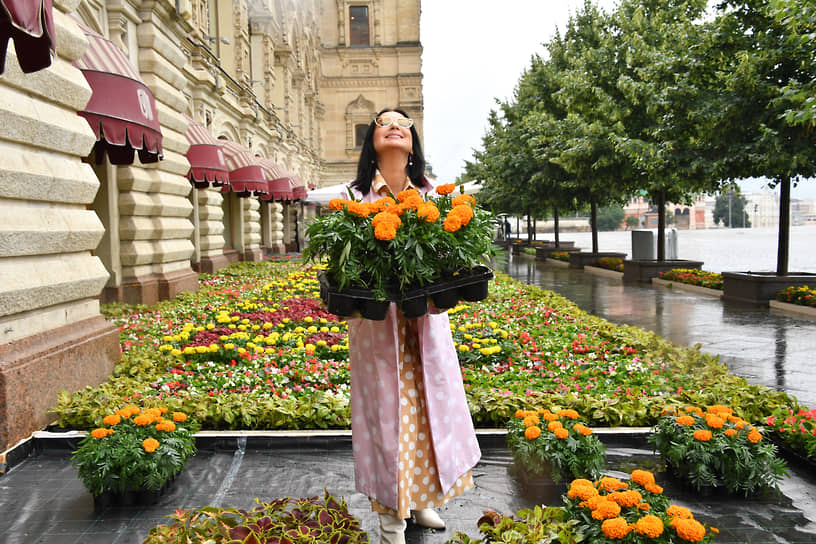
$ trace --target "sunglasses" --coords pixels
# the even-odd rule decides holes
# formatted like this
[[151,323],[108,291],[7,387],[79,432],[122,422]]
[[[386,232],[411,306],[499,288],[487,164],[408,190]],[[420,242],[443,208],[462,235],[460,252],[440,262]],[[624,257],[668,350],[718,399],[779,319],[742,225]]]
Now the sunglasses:
[[411,128],[413,125],[413,119],[407,118],[398,118],[380,117],[374,120],[375,124],[380,127],[385,128],[389,127],[395,123],[402,128]]

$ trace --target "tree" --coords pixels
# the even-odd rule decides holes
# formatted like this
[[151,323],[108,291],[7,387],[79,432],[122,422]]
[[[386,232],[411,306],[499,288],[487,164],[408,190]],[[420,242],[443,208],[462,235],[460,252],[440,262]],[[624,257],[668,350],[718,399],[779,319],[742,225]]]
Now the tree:
[[787,276],[790,223],[790,187],[800,179],[816,176],[816,133],[814,129],[814,98],[812,92],[816,77],[812,33],[816,28],[813,3],[806,0],[723,0],[718,6],[719,12],[712,24],[707,48],[716,67],[717,78],[712,86],[714,97],[708,111],[708,129],[703,137],[727,180],[764,176],[771,179],[770,186],[780,185],[780,207],[776,275]]
[[618,206],[611,206],[599,209],[597,219],[599,231],[611,231],[618,230],[624,221],[625,213],[622,207]]
[[737,227],[742,228],[751,227],[751,223],[745,208],[747,201],[740,193],[738,189],[730,186],[727,191],[722,192],[716,197],[713,219],[715,223],[719,225],[722,220],[723,225],[730,228]]
[[640,225],[640,219],[636,216],[628,216],[625,220],[626,227],[630,229],[634,229]]

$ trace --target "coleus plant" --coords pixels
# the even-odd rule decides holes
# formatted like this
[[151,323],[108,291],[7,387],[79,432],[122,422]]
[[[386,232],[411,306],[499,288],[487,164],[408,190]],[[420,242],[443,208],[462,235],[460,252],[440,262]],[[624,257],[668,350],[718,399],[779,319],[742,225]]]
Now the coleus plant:
[[324,497],[296,498],[287,497],[265,502],[256,499],[257,505],[250,511],[233,508],[206,507],[187,510],[176,510],[175,514],[167,516],[173,520],[169,525],[160,525],[152,528],[144,544],[174,543],[181,544],[306,544],[317,543],[340,544],[368,543],[368,535],[361,527],[359,520],[349,513],[344,499],[337,500],[324,489]]

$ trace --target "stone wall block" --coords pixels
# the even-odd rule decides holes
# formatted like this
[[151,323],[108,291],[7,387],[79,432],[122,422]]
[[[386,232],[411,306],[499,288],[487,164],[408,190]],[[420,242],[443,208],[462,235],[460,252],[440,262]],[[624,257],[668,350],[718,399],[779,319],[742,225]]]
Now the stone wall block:
[[207,221],[218,222],[220,223],[223,219],[224,215],[223,211],[220,205],[216,206],[208,205],[209,206],[199,207],[199,218],[202,223]]
[[0,197],[13,199],[43,201],[77,204],[86,204],[92,202],[99,187],[99,182],[90,165],[79,162],[76,157],[52,153],[44,149],[37,149],[14,143],[0,140]]
[[174,111],[185,111],[187,108],[187,101],[180,89],[172,85],[156,75],[149,73],[142,73],[142,78],[147,86],[151,89],[156,100],[156,105],[159,119],[162,123],[162,114],[163,108],[169,108]]
[[224,226],[222,221],[218,220],[214,220],[210,221],[200,221],[200,227],[202,231],[211,234],[220,234],[224,232]]
[[[58,10],[54,10],[53,15],[55,28],[57,29],[56,46],[56,50],[57,56],[62,58],[69,62],[79,59],[85,52],[87,48],[88,42],[83,31],[78,26],[75,19]],[[75,11],[75,8],[67,12]]]
[[160,216],[189,217],[192,211],[192,205],[186,198],[178,196],[154,193],[149,193],[130,192],[126,193],[121,193],[119,197],[119,211],[122,216],[128,215],[149,216],[153,215]]
[[224,239],[222,235],[213,233],[206,236],[201,236],[200,240],[200,244],[203,255],[209,251],[213,250],[222,251],[224,246]]
[[118,186],[120,192],[130,192],[161,193],[186,197],[190,194],[192,187],[186,178],[155,168],[119,167]]
[[187,60],[180,47],[180,44],[175,41],[176,37],[171,37],[164,33],[159,31],[154,25],[148,24],[142,24],[137,27],[137,37],[140,50],[152,50],[159,52],[169,66],[176,67],[184,66]]
[[[26,74],[22,72],[16,62],[8,62],[14,57],[14,53],[8,53],[6,70],[2,77],[9,86],[48,102],[56,102],[75,113],[84,110],[91,96],[92,91],[82,73],[69,63],[61,59],[56,59],[48,69]],[[60,89],[59,96],[54,96],[54,89]],[[80,118],[86,126],[86,121]]]
[[35,147],[47,149],[52,152],[85,156],[89,153],[96,139],[87,122],[76,115],[76,111],[67,110],[57,104],[31,99],[26,93],[8,86],[0,86],[0,116],[3,120],[3,126],[12,128],[3,134],[5,138]]
[[108,279],[109,275],[100,260],[87,252],[53,255],[12,257],[0,259],[0,275],[4,280],[0,285],[0,316],[12,314],[50,306],[56,304],[98,296]]
[[126,266],[144,265],[152,263],[165,263],[176,261],[189,260],[193,254],[194,249],[193,244],[188,240],[176,239],[172,240],[130,241],[122,241],[120,252],[122,264]]
[[0,317],[0,345],[15,341],[29,336],[36,333],[75,323],[99,315],[99,300],[94,298],[54,305],[32,311],[22,312],[8,316]]
[[14,201],[0,200],[0,217],[4,218],[0,224],[0,257],[60,253],[95,249],[104,234],[104,226],[93,211],[77,207],[72,208],[51,206],[29,202],[23,204]]
[[120,239],[123,241],[128,240],[146,240],[190,238],[194,229],[193,225],[188,219],[179,217],[159,217],[127,216],[122,218],[119,224]]
[[138,61],[141,74],[153,74],[177,89],[183,90],[188,83],[183,71],[178,68],[186,63],[187,60],[182,53],[182,59],[180,63],[176,64],[166,58],[162,52],[152,49],[140,48]]

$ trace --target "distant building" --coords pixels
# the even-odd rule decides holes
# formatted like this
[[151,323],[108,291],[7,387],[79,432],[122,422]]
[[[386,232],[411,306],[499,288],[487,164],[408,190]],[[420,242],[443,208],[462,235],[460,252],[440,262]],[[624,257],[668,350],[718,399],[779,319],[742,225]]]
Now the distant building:
[[[669,225],[681,230],[691,230],[707,228],[705,199],[703,195],[698,195],[692,205],[666,203],[667,212],[673,214],[674,220]],[[656,229],[658,225],[658,215],[657,208],[647,198],[639,197],[630,200],[628,204],[624,207],[625,217],[637,217],[639,221],[639,228]]]

